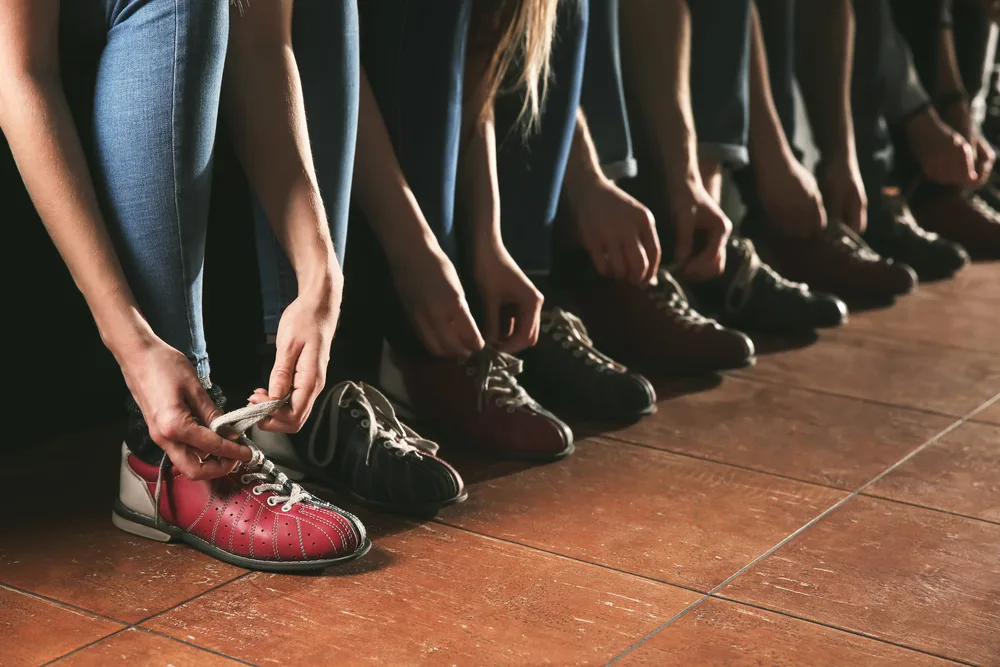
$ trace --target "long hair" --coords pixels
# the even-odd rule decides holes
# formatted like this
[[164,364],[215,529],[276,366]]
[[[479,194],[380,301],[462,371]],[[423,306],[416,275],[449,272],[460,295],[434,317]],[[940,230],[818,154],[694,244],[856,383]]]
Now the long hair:
[[526,133],[532,131],[537,125],[547,94],[550,72],[550,59],[556,25],[558,0],[478,0],[497,5],[497,11],[492,13],[492,33],[498,36],[487,74],[489,78],[488,99],[491,103],[499,94],[519,93],[524,97],[519,119]]

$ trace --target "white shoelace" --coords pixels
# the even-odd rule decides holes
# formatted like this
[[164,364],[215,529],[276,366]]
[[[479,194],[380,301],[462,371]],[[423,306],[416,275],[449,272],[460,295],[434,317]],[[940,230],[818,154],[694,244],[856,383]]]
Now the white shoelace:
[[[247,470],[241,477],[241,483],[247,484],[254,479],[261,481],[252,491],[257,496],[269,490],[277,494],[268,498],[268,505],[272,507],[283,503],[281,510],[286,513],[297,503],[314,497],[299,485],[291,482],[285,474],[277,470],[273,463],[265,458],[262,451],[246,436],[246,431],[287,403],[290,397],[244,407],[225,414],[213,420],[209,428],[217,434],[223,427],[236,434],[236,441],[248,447],[251,451],[251,461],[240,464]],[[164,472],[172,464],[165,454],[159,466],[156,489],[154,496],[154,526],[160,529],[162,522],[160,507]]]
[[870,262],[881,261],[882,257],[873,251],[863,239],[853,230],[840,222],[832,222],[827,226],[827,231],[835,247],[848,254],[850,261],[855,262],[865,261]]
[[752,243],[749,239],[740,238],[735,241],[741,248],[744,259],[734,276],[726,297],[724,307],[728,313],[733,314],[741,312],[749,302],[753,294],[752,283],[757,274],[762,271],[766,273],[776,285],[792,290],[797,290],[805,294],[808,290],[808,286],[802,283],[790,281],[779,274],[759,258]]
[[704,316],[692,307],[680,285],[676,282],[670,274],[664,271],[660,271],[657,277],[657,283],[648,287],[646,291],[649,298],[653,301],[656,308],[673,315],[675,319],[679,320],[683,327],[687,328],[714,323],[711,319]]
[[541,328],[543,332],[551,333],[553,341],[560,342],[563,348],[573,350],[573,355],[583,360],[587,366],[596,366],[600,372],[612,372],[620,369],[619,364],[594,348],[593,343],[582,321],[576,316],[559,308],[555,308],[550,312],[543,312],[541,318]]
[[511,413],[519,407],[532,403],[532,399],[516,380],[516,376],[522,372],[523,364],[520,359],[487,346],[468,362],[468,375],[477,377],[479,388],[478,409],[481,413],[485,408],[488,401],[492,400],[497,408],[504,408]]
[[365,383],[344,382],[334,387],[316,406],[316,424],[321,423],[325,414],[330,411],[329,446],[325,455],[321,458],[317,452],[319,428],[313,429],[308,441],[308,450],[311,461],[321,467],[331,464],[335,455],[340,409],[351,407],[351,414],[355,417],[364,416],[360,425],[368,430],[368,449],[365,463],[370,465],[372,452],[376,443],[381,442],[385,449],[394,450],[395,455],[401,458],[411,454],[419,458],[423,453],[434,455],[438,449],[438,444],[423,438],[399,420],[390,402],[375,388]]

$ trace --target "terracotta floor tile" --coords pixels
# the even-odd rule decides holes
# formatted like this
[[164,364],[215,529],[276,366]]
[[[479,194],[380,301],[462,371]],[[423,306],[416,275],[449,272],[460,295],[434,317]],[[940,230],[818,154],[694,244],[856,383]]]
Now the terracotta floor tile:
[[936,289],[932,286],[922,286],[913,294],[898,300],[894,307],[851,314],[847,331],[882,337],[911,340],[995,353],[1000,351],[1000,338],[997,334],[997,314],[1000,310],[1000,298],[956,299],[949,290]]
[[860,496],[851,500],[724,588],[719,595],[880,638],[941,656],[990,666],[1000,663],[1000,526],[923,509]]
[[111,509],[118,487],[118,447],[113,443],[79,443],[88,450],[88,457],[51,458],[46,465],[45,493],[37,493],[38,478],[34,475],[10,476],[12,497],[31,498],[32,513],[14,512],[8,513],[8,529],[0,533],[0,581],[129,622],[138,621],[240,575],[244,570],[224,564],[183,545],[168,545],[127,534],[111,524]]
[[695,593],[489,539],[436,524],[413,525],[400,522],[386,532],[375,526],[376,546],[366,558],[318,577],[253,574],[147,622],[145,626],[258,664],[515,665],[602,665],[698,598]]
[[844,492],[598,438],[579,443],[576,454],[556,464],[536,467],[472,484],[468,502],[441,512],[441,520],[483,533],[706,592],[844,496]]
[[974,303],[986,300],[1000,300],[1000,262],[978,262],[962,270],[953,279],[920,285],[918,289],[929,291],[968,303]]
[[986,409],[976,415],[975,420],[980,421],[987,422],[996,424],[1000,424],[1000,401],[996,401]]
[[910,410],[810,392],[768,383],[756,383],[728,376],[717,389],[661,400],[657,414],[626,429],[614,433],[614,437],[654,447],[845,489],[855,490],[952,423],[953,419]]
[[947,667],[956,663],[804,621],[723,600],[709,599],[618,662],[621,667],[687,667],[695,665],[737,667],[781,666],[796,667],[837,667],[854,666],[907,667]]
[[967,422],[947,434],[866,490],[866,494],[898,500],[1000,523],[1000,426]]
[[0,667],[35,667],[119,630],[122,626],[110,620],[8,588],[0,584]]
[[958,417],[964,416],[1000,391],[1000,355],[968,351],[903,340],[893,340],[849,333],[849,326],[844,332],[828,332],[814,345],[760,358],[755,368],[737,372],[741,376],[903,406],[934,411]]
[[53,663],[59,667],[108,667],[115,665],[131,667],[135,665],[168,667],[173,665],[187,667],[226,667],[238,665],[242,663],[148,632],[131,628]]

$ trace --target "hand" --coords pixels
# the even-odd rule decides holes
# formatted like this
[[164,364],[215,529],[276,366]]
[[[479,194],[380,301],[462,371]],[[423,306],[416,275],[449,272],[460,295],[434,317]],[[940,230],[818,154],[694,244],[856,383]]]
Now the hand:
[[587,188],[582,194],[581,200],[574,205],[576,230],[583,245],[588,252],[598,273],[605,277],[627,281],[636,285],[649,283],[658,271],[661,253],[653,216],[648,209],[608,180],[602,180]]
[[233,471],[240,461],[249,461],[251,456],[249,448],[223,438],[205,426],[222,414],[203,387],[190,361],[181,353],[158,338],[153,337],[138,345],[116,352],[127,386],[138,404],[149,430],[150,437],[165,453],[173,464],[181,473],[194,480],[211,479],[224,476]]
[[995,152],[991,145],[984,138],[973,121],[971,106],[967,99],[959,99],[946,106],[941,112],[942,120],[963,137],[973,148],[975,155],[974,164],[977,178],[973,187],[977,189],[985,185],[989,180],[995,160]]
[[[726,243],[732,231],[732,223],[704,187],[700,179],[689,178],[679,192],[671,198],[676,235],[675,265],[679,276],[695,281],[707,280],[722,275],[726,260]],[[704,238],[704,247],[695,250],[696,235]]]
[[822,200],[828,217],[842,222],[859,234],[865,231],[867,224],[867,199],[865,189],[855,155],[853,153],[848,157],[822,158],[816,167],[816,177],[822,196]]
[[338,320],[343,286],[338,275],[322,282],[319,288],[300,290],[300,295],[286,308],[280,319],[276,339],[276,359],[270,375],[268,390],[259,389],[255,392],[256,402],[283,398],[291,394],[290,402],[259,423],[261,430],[288,433],[299,432],[309,415],[316,399],[325,386],[332,341]]
[[492,241],[477,249],[475,259],[475,279],[483,305],[487,341],[494,347],[507,353],[514,354],[534,345],[538,338],[543,297],[516,264],[499,241]]
[[483,348],[485,343],[472,316],[458,275],[453,265],[437,243],[433,242],[424,247],[411,248],[409,252],[400,255],[392,266],[394,280],[400,299],[426,348],[434,356],[464,359]]
[[976,168],[976,151],[970,143],[944,123],[933,109],[929,108],[909,120],[906,127],[911,148],[926,177],[933,182],[965,188],[975,187],[980,178]]
[[827,218],[822,195],[816,180],[810,172],[791,154],[784,158],[756,171],[758,192],[765,215],[769,223],[775,226],[778,232],[788,236],[804,238],[821,232],[827,226]]

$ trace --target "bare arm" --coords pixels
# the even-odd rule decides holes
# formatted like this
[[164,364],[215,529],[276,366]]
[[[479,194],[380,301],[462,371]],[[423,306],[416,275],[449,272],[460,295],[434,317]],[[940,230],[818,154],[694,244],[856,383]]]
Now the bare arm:
[[751,160],[758,171],[774,164],[776,160],[794,160],[793,154],[773,101],[768,65],[759,16],[755,4],[751,11],[750,128],[750,154]]
[[103,340],[116,356],[153,334],[141,314],[123,273],[100,212],[81,144],[63,91],[58,61],[58,0],[10,0],[0,10],[0,115],[0,125],[9,143],[21,175],[41,219],[93,314]]
[[8,0],[0,6],[0,127],[8,140],[21,175],[45,227],[88,304],[105,344],[116,357],[130,390],[146,418],[151,436],[183,473],[193,478],[208,478],[227,474],[237,462],[224,459],[205,459],[206,454],[249,460],[249,449],[224,440],[195,421],[207,424],[219,414],[185,357],[158,338],[143,317],[127,283],[97,203],[95,191],[62,86],[58,62],[58,0]]
[[854,155],[855,142],[850,93],[853,62],[855,27],[852,0],[825,0],[821,2],[805,2],[796,4],[797,20],[796,58],[799,83],[817,147],[823,155]]
[[277,237],[294,267],[301,291],[333,288],[339,302],[341,278],[313,165],[298,71],[291,43],[292,2],[261,3],[247,5],[243,15],[232,17],[223,96],[223,110],[230,125],[236,150]]

